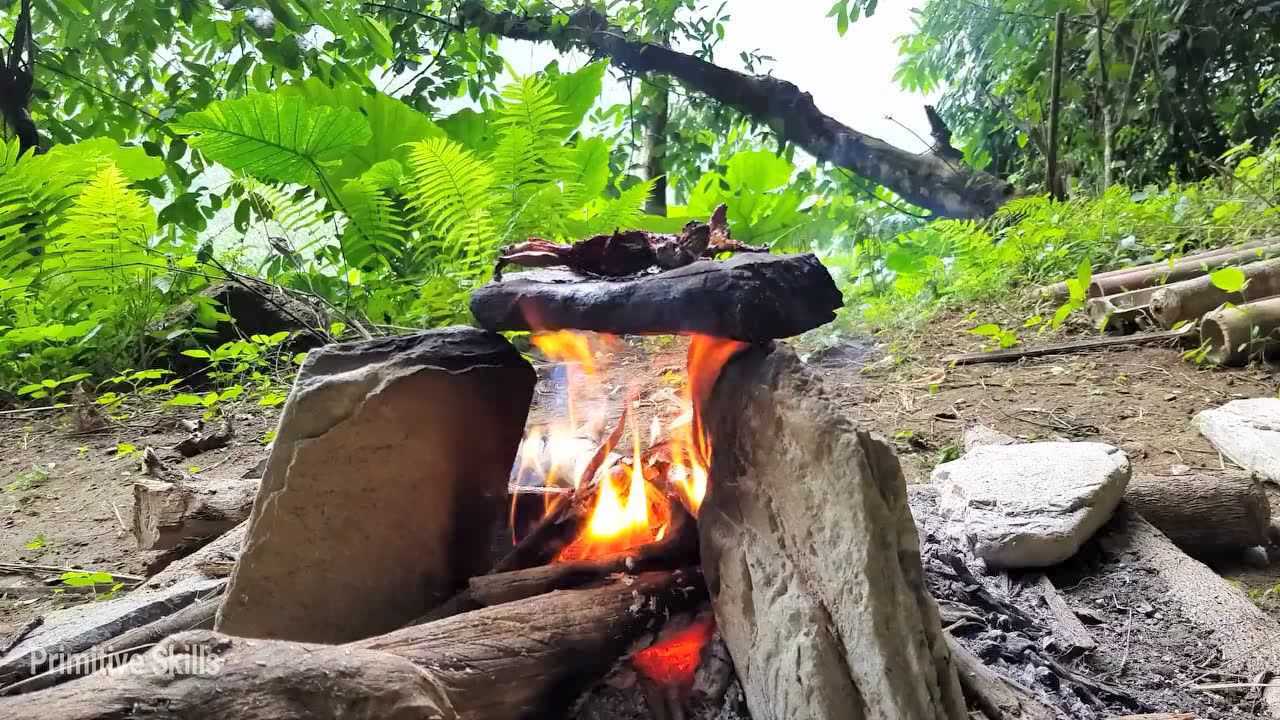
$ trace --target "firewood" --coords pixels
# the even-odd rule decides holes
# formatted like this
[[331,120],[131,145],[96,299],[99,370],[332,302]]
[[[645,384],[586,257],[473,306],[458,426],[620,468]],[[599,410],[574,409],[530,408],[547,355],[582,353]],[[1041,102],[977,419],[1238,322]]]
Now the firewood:
[[946,640],[958,673],[961,687],[967,700],[983,712],[989,720],[1054,720],[1057,716],[1053,709],[1039,701],[1031,691],[1004,678],[985,665],[980,658],[962,645],[953,637],[948,634]]
[[141,550],[165,550],[184,545],[196,545],[219,536],[249,517],[259,485],[258,480],[224,479],[175,483],[149,479],[138,479],[133,485],[134,505],[131,527]]
[[1205,314],[1201,322],[1201,336],[1208,345],[1207,359],[1216,365],[1235,366],[1245,365],[1252,357],[1271,355],[1280,347],[1280,297],[1273,297],[1232,307],[1227,307]]
[[1231,247],[1154,264],[1094,279],[1088,290],[1089,297],[1099,297],[1116,293],[1169,283],[1173,283],[1201,276],[1212,270],[1273,257],[1280,255],[1280,245],[1274,237],[1269,240]]
[[151,720],[367,720],[518,720],[531,717],[559,717],[564,704],[612,664],[634,640],[657,625],[670,613],[683,612],[706,601],[705,588],[697,571],[677,571],[622,578],[594,588],[550,593],[347,644],[330,646],[284,641],[245,639],[202,630],[174,635],[131,663],[129,671],[94,675],[52,688],[0,700],[0,718],[56,717],[65,720],[104,720],[145,714]]
[[[1161,261],[1093,274],[1089,297],[1101,297],[1124,291],[1102,281],[1104,281],[1123,275],[1131,275],[1144,271],[1157,271],[1170,269],[1170,259]],[[1178,264],[1188,264],[1197,266],[1213,258],[1238,252],[1244,250],[1279,244],[1275,238],[1266,238],[1231,246],[1183,256],[1173,261]],[[1063,301],[1069,298],[1069,289],[1066,282],[1058,282],[1038,288],[1037,294],[1045,299]]]
[[1180,548],[1192,556],[1203,557],[1253,546],[1266,545],[1271,516],[1269,501],[1261,483],[1248,473],[1225,471],[1218,473],[1195,473],[1167,476],[1138,475],[1131,479],[1124,500]]
[[1241,290],[1230,292],[1220,289],[1210,276],[1202,276],[1164,286],[1151,294],[1150,303],[1152,314],[1163,327],[1169,328],[1180,322],[1194,320],[1226,303],[1238,305],[1268,297],[1280,293],[1280,259],[1245,264],[1238,268],[1247,282]]
[[224,417],[222,421],[218,426],[211,428],[204,427],[202,423],[187,437],[175,445],[174,449],[183,456],[188,458],[212,450],[224,447],[230,443],[234,436],[234,429],[229,419]]
[[48,670],[17,683],[0,689],[0,695],[15,695],[52,687],[72,679],[100,666],[105,661],[122,664],[128,659],[149,649],[168,636],[191,630],[212,628],[216,613],[221,603],[222,587],[218,587],[208,596],[171,614],[146,625],[127,631],[86,651],[71,656]]
[[1068,658],[1091,652],[1097,649],[1097,643],[1057,590],[1050,579],[1044,575],[1039,575],[1036,580],[1036,587],[1040,592],[1053,621],[1054,633],[1063,644]]
[[1182,608],[1182,613],[1188,622],[1206,635],[1206,642],[1225,648],[1232,653],[1217,669],[1221,672],[1238,672],[1243,677],[1280,669],[1280,624],[1251,602],[1240,589],[1179,549],[1161,532],[1133,509],[1122,504],[1109,528],[1099,535],[1101,546],[1115,556],[1131,556],[1133,565],[1151,568],[1168,588],[1167,596]]

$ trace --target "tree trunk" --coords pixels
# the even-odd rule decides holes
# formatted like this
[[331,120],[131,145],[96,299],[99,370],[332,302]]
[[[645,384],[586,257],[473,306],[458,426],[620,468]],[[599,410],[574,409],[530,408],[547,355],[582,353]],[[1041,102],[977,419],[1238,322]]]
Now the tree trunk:
[[669,116],[669,90],[665,87],[654,87],[649,90],[650,99],[648,103],[645,130],[645,178],[653,182],[652,188],[645,204],[645,212],[664,217],[667,213],[668,168],[667,155],[667,136]]
[[101,673],[48,690],[0,700],[0,720],[48,717],[64,720],[107,720],[143,716],[151,720],[512,720],[534,717],[559,717],[564,705],[608,667],[635,640],[658,625],[668,613],[683,612],[705,601],[705,589],[696,573],[667,572],[628,577],[593,589],[564,591],[488,608],[345,645],[329,646],[283,641],[243,639],[206,631],[175,635],[119,673]]
[[788,349],[753,346],[728,363],[716,384],[704,416],[713,454],[708,493],[699,516],[703,561],[719,626],[729,648],[755,720],[898,718],[905,720],[960,720],[966,717],[962,693],[940,624],[937,607],[925,588],[917,535],[898,462],[889,446],[854,426],[825,396],[820,380]]
[[1199,473],[1174,476],[1135,476],[1126,489],[1125,501],[1185,552],[1194,556],[1202,556],[1266,544],[1271,515],[1269,503],[1262,485],[1250,473],[1225,473],[1212,475]]
[[132,519],[132,529],[140,548],[146,550],[165,550],[188,544],[197,544],[219,536],[249,517],[259,485],[257,480],[228,479],[197,482],[172,483],[151,479],[141,479],[134,482],[133,492],[135,504]]
[[610,58],[613,64],[632,73],[672,76],[688,87],[770,126],[783,140],[797,145],[819,160],[837,165],[888,188],[906,200],[943,217],[972,218],[987,217],[1014,194],[1012,186],[996,177],[931,153],[915,154],[859,132],[820,112],[810,95],[789,82],[769,76],[749,76],[655,44],[631,40],[622,29],[609,25],[608,18],[589,5],[577,9],[565,24],[558,24],[549,16],[490,11],[483,0],[464,0],[458,9],[462,24],[486,33],[517,39],[553,43],[560,48],[572,47]]

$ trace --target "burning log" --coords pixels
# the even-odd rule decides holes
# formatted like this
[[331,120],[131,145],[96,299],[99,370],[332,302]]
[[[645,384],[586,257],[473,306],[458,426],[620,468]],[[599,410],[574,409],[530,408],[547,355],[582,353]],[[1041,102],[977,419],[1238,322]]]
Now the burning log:
[[138,479],[133,486],[134,503],[132,530],[142,550],[166,550],[185,545],[197,544],[218,537],[249,517],[259,485],[258,480],[222,479],[199,482],[167,482],[151,479]]
[[686,611],[706,601],[705,590],[698,573],[666,572],[623,578],[595,588],[557,592],[485,609],[343,645],[327,646],[284,641],[250,640],[208,632],[188,632],[170,638],[117,674],[101,673],[48,690],[0,700],[0,718],[57,717],[66,720],[104,720],[145,714],[156,720],[366,720],[370,719],[507,720],[556,716],[583,685],[593,682],[632,642],[661,623],[668,614]]
[[961,720],[966,717],[964,700],[934,601],[925,588],[917,535],[900,469],[890,446],[855,427],[825,396],[821,383],[789,349],[754,347],[726,365],[703,415],[713,451],[709,491],[699,517],[703,563],[718,622],[756,720],[795,717],[815,719],[865,717]]
[[1185,552],[1193,556],[1202,557],[1267,544],[1271,517],[1269,501],[1261,483],[1249,473],[1225,471],[1213,474],[1199,473],[1171,476],[1134,476],[1126,489],[1125,501]]
[[533,370],[511,345],[496,334],[458,327],[357,343],[327,346],[311,353],[302,367],[285,408],[254,509],[244,550],[233,574],[216,629],[237,635],[328,642],[351,641],[400,627],[456,592],[469,578],[489,568],[488,545],[504,513],[507,478],[524,425],[535,380]]
[[471,294],[470,308],[479,325],[492,330],[543,330],[576,329],[618,334],[702,334],[748,341],[760,341],[792,336],[832,321],[843,300],[830,275],[814,255],[774,255],[754,253],[735,256],[725,261],[703,260],[666,272],[610,282],[562,270],[535,270],[514,275],[504,281],[490,283]]

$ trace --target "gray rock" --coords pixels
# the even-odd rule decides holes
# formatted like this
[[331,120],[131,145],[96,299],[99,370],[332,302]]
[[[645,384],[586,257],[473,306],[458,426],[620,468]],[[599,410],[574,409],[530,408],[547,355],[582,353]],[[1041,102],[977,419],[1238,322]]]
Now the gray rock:
[[1119,449],[1102,443],[1045,442],[1010,445],[982,445],[955,461],[940,465],[933,471],[932,482],[940,488],[939,507],[949,533],[968,546],[974,554],[996,568],[1044,567],[1066,560],[1110,518],[1124,494],[1131,475],[1129,460]]
[[244,550],[232,576],[216,629],[239,636],[336,643],[360,639],[397,628],[417,617],[489,567],[489,540],[506,507],[506,482],[523,430],[536,378],[530,365],[498,334],[458,327],[366,342],[327,346],[311,353],[300,370],[284,410],[254,506]]
[[832,321],[844,301],[829,273],[814,255],[774,255],[748,252],[723,261],[705,260],[665,272],[618,280],[585,277],[565,270],[530,270],[484,286],[471,295],[470,308],[479,325],[492,330],[542,330],[575,329],[621,334],[705,334],[753,342],[793,336]]
[[1196,415],[1194,422],[1201,434],[1224,455],[1243,468],[1274,482],[1280,482],[1280,398],[1257,398],[1230,401],[1221,407],[1205,410]]
[[1015,438],[985,425],[975,425],[966,429],[963,436],[963,448],[966,453],[980,446],[989,445],[1011,445],[1017,442]]

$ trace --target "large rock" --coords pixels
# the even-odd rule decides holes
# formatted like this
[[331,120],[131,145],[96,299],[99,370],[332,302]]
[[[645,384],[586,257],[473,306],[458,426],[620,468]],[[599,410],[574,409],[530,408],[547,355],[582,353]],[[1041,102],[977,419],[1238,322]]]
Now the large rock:
[[216,626],[222,631],[240,636],[336,643],[360,639],[403,626],[489,567],[489,540],[505,509],[507,479],[523,430],[535,380],[533,369],[502,336],[471,328],[449,328],[400,337],[325,347],[311,353],[303,364],[284,410],[253,511],[245,549],[235,570]]
[[492,330],[544,330],[575,329],[617,334],[704,334],[753,342],[793,336],[831,321],[844,301],[827,270],[814,255],[775,255],[748,252],[723,261],[705,260],[669,271],[623,280],[584,277],[565,270],[536,270],[519,273],[480,288],[472,294],[470,308],[479,325]]
[[1221,407],[1202,411],[1195,418],[1196,427],[1220,452],[1242,467],[1274,482],[1280,482],[1280,400],[1273,397],[1230,401]]
[[1007,445],[979,445],[959,459],[939,465],[933,472],[932,483],[939,487],[939,505],[950,533],[993,567],[1008,568],[1045,567],[1066,560],[1110,518],[1124,494],[1131,475],[1129,460],[1120,449],[1100,443],[1043,442]]
[[707,497],[698,516],[703,565],[720,629],[755,720],[868,720],[872,719],[957,720],[967,717],[955,669],[941,629],[938,611],[925,586],[917,536],[900,467],[890,445],[858,428],[826,395],[820,379],[789,350],[755,346],[727,365],[706,407],[705,419],[714,454]]

